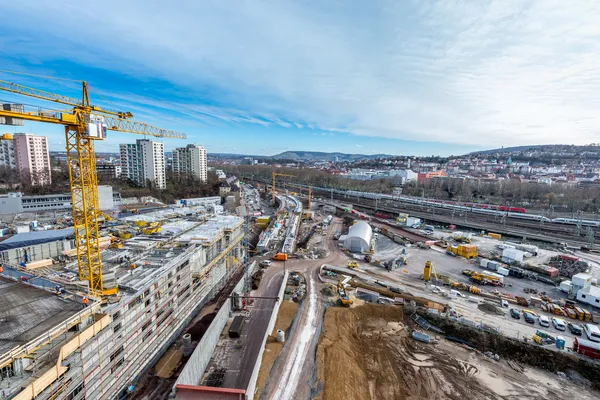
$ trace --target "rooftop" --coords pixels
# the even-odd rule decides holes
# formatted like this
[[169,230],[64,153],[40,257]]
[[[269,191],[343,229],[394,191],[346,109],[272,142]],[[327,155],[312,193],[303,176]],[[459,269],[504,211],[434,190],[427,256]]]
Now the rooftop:
[[62,298],[49,292],[18,282],[13,281],[0,277],[0,326],[0,355],[17,346],[22,345],[43,334],[81,310],[82,306],[80,303]]

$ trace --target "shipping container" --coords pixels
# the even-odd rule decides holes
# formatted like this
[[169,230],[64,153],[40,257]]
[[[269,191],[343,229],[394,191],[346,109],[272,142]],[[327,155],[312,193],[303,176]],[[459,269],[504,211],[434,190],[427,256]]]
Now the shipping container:
[[243,316],[239,315],[235,317],[234,318],[230,326],[228,333],[230,338],[240,338],[245,322],[245,318]]
[[486,268],[489,262],[490,261],[484,258],[480,258],[480,267]]
[[488,235],[489,237],[497,240],[501,240],[501,234],[493,233],[488,233]]
[[562,292],[566,293],[570,293],[571,291],[572,285],[571,281],[567,280],[562,282],[561,281],[559,288]]
[[497,268],[497,272],[499,275],[508,276],[509,274],[509,270],[505,268],[501,267],[499,267]]

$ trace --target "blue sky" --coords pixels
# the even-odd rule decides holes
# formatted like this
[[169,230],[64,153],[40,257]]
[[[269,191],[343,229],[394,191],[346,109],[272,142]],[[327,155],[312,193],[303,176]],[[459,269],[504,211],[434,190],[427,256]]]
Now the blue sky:
[[[204,145],[209,151],[268,155],[288,150],[301,150],[428,155],[447,155],[494,147],[547,143],[583,144],[600,141],[600,1],[455,1],[237,0],[120,1],[86,2],[70,0],[29,0],[2,4],[0,31],[0,69],[89,81],[93,104],[130,111],[139,120],[189,134],[187,140],[164,140],[167,150],[190,142]],[[0,72],[0,78],[77,97],[78,84]],[[28,123],[24,130],[50,136],[52,150],[60,150],[64,144],[61,128]],[[97,145],[98,151],[117,151],[119,143],[135,141],[136,135],[112,133],[107,140]],[[0,91],[0,100],[17,101],[17,97]],[[23,129],[1,127],[9,133]]]

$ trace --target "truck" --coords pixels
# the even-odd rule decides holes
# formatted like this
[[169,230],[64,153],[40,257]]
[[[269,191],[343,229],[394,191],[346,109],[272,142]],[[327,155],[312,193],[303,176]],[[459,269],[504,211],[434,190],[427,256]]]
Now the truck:
[[273,256],[273,260],[278,261],[287,261],[288,259],[288,254],[286,253],[278,253]]

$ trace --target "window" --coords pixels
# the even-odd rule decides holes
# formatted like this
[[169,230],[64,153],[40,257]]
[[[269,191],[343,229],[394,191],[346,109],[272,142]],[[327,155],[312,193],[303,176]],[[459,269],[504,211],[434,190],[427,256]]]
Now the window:
[[586,295],[585,294],[580,295],[583,296],[581,297],[585,299],[586,297]]
[[116,333],[122,328],[122,323],[120,322],[113,328],[113,332]]
[[124,348],[125,347],[121,346],[110,356],[110,361],[114,361],[120,355],[124,352]]
[[68,400],[72,400],[76,398],[79,393],[82,392],[84,386],[82,381],[72,392],[71,392],[67,395],[66,399]]

